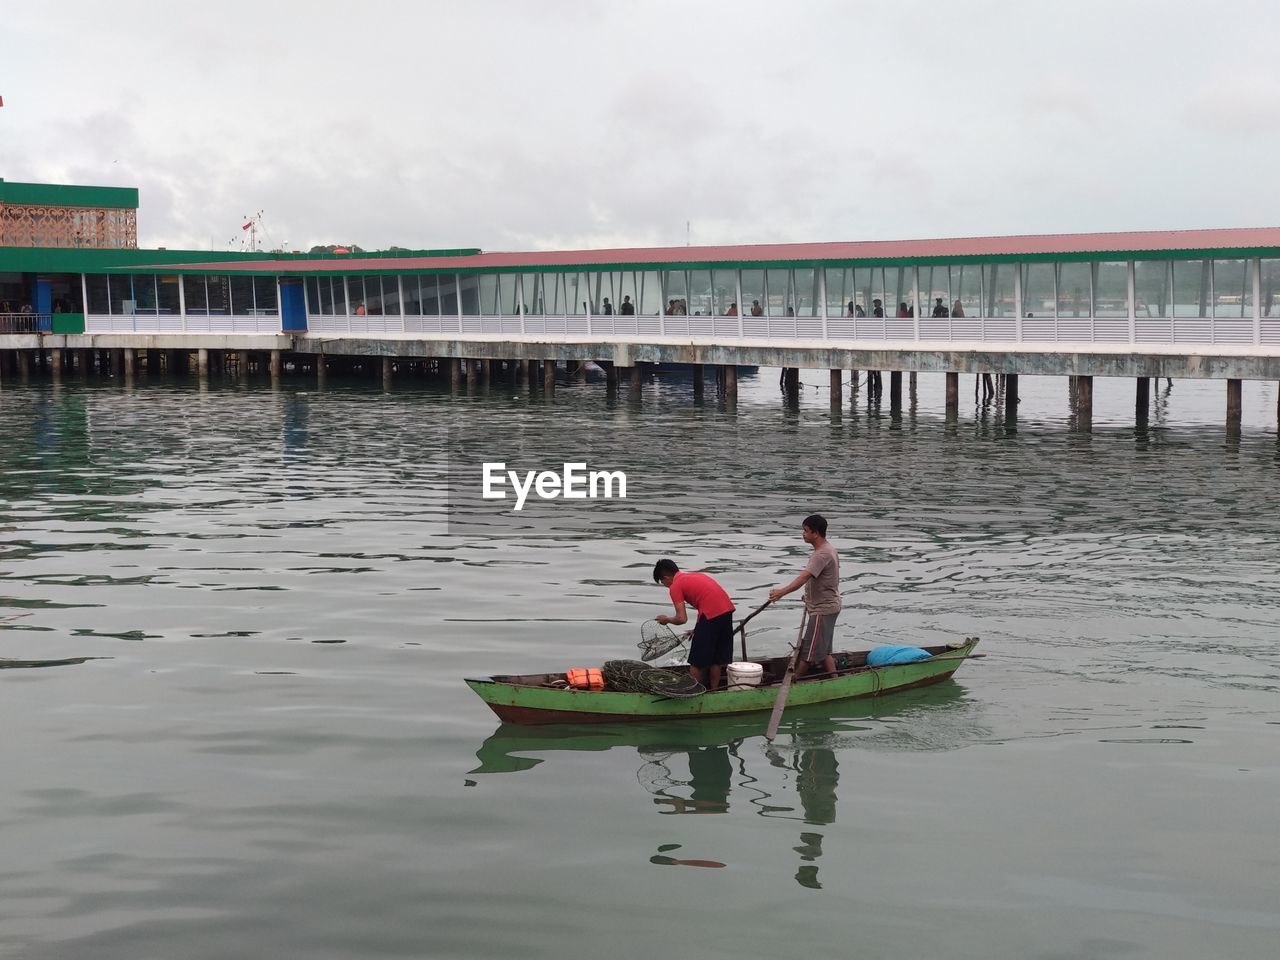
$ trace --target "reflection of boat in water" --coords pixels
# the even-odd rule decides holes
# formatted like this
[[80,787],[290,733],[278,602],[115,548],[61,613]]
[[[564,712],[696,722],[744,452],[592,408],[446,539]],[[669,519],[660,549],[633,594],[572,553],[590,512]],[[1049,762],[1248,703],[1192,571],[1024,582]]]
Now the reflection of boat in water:
[[[476,754],[479,764],[470,775],[519,772],[556,759],[555,754],[637,750],[635,780],[652,799],[654,811],[661,816],[753,815],[778,823],[794,855],[781,860],[801,888],[822,889],[819,866],[829,840],[824,829],[837,821],[839,783],[842,764],[848,769],[854,737],[860,746],[883,734],[874,728],[884,720],[897,749],[920,749],[904,728],[950,730],[951,741],[929,744],[932,750],[971,741],[981,732],[965,720],[972,705],[959,684],[947,681],[892,698],[860,700],[799,710],[792,714],[791,742],[765,745],[760,727],[752,718],[732,717],[605,726],[581,725],[537,726],[502,724],[482,743]],[[701,833],[700,849],[684,849],[681,843],[667,841],[655,847],[647,862],[658,866],[723,867],[730,858],[713,859],[720,849],[711,835]],[[604,768],[617,771],[616,762]]]
[[[502,722],[475,753],[479,764],[470,774],[508,773],[529,770],[545,761],[539,754],[603,752],[618,748],[634,748],[643,756],[725,746],[734,747],[764,735],[758,718],[747,716],[716,717],[607,725],[573,724],[535,726]],[[889,745],[896,749],[943,749],[982,734],[961,720],[971,703],[960,684],[948,681],[885,699],[875,698],[787,709],[787,716],[796,740],[806,743],[840,743],[843,736],[857,734],[861,743],[870,723],[916,716],[928,721],[928,727],[942,726],[955,736],[945,741],[911,738],[898,722],[886,729],[896,739]]]
[[[606,723],[770,713],[774,705],[789,657],[772,657],[752,660],[763,668],[763,682],[757,687],[712,691],[693,698],[673,699],[642,693],[607,690],[583,690],[566,687],[564,674],[501,675],[467,678],[466,683],[506,722],[532,724],[565,723]],[[787,703],[791,707],[878,696],[936,683],[949,678],[975,648],[978,638],[969,638],[964,643],[927,647],[930,658],[914,662],[867,667],[867,651],[835,653],[838,669],[835,675],[805,677],[792,684]],[[684,672],[685,667],[670,667],[671,672]]]

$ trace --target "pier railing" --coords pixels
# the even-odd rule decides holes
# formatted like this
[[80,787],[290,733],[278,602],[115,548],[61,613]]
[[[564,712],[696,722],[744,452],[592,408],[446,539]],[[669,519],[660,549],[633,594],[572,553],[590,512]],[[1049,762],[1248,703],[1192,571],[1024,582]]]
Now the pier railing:
[[0,334],[28,334],[44,332],[49,332],[51,328],[51,316],[47,314],[12,312],[10,313],[0,313]]
[[915,344],[920,343],[1042,344],[1157,345],[1229,345],[1280,346],[1280,316],[1252,318],[1193,317],[948,317],[944,318],[808,317],[799,318],[712,316],[546,316],[454,317],[313,315],[308,318],[308,332],[318,335],[395,336],[433,336],[616,339],[676,339],[706,342],[739,341],[786,344],[792,342]]

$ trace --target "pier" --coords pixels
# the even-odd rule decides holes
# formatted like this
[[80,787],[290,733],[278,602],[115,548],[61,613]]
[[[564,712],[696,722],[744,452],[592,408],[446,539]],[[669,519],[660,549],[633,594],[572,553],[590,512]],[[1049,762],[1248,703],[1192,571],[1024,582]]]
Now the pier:
[[[554,394],[557,375],[582,377],[589,361],[605,369],[607,390],[636,389],[650,367],[693,365],[697,393],[707,378],[728,401],[736,397],[739,366],[781,367],[783,395],[796,393],[800,370],[829,370],[833,405],[842,403],[845,375],[864,372],[868,398],[882,398],[887,373],[890,410],[902,406],[903,375],[945,374],[945,416],[958,415],[961,376],[975,376],[975,390],[994,400],[997,377],[1007,414],[1016,414],[1019,376],[1061,377],[1078,428],[1091,425],[1094,377],[1125,378],[1134,382],[1134,416],[1141,421],[1150,404],[1150,378],[1223,380],[1225,422],[1238,424],[1243,380],[1280,382],[1280,228],[508,253],[488,253],[472,248],[367,254],[239,253],[136,249],[136,190],[0,183],[0,274],[0,383],[101,371],[132,379],[161,370],[205,377],[226,371],[266,370],[272,378],[357,370],[389,388],[408,371],[445,378],[453,389],[472,389],[499,376]],[[41,233],[40,205],[95,208],[109,224],[123,224],[71,249],[63,233]],[[6,218],[6,196],[22,201],[23,219]]]

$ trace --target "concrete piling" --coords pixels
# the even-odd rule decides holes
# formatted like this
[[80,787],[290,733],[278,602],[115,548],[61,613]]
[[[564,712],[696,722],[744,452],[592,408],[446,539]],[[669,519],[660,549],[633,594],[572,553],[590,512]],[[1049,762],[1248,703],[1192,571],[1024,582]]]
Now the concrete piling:
[[695,397],[700,397],[704,395],[704,371],[703,364],[693,364],[693,392]]
[[900,410],[902,405],[902,375],[901,371],[892,371],[890,374],[890,407],[891,411]]
[[738,391],[737,380],[737,366],[732,364],[728,364],[723,367],[724,375],[724,395],[726,399],[731,399],[736,400]]
[[1226,418],[1229,426],[1239,427],[1242,417],[1242,379],[1227,379],[1227,403]]
[[1150,409],[1150,388],[1151,382],[1150,378],[1142,377],[1136,379],[1135,414],[1135,418],[1139,423],[1148,420]]
[[1009,374],[1004,377],[1004,391],[1005,417],[1006,421],[1016,420],[1018,401],[1018,374]]
[[946,372],[945,401],[945,414],[947,419],[958,419],[959,403],[959,372]]
[[830,406],[837,409],[842,407],[843,399],[843,371],[839,369],[831,369],[829,374],[830,390]]
[[1075,382],[1075,406],[1077,429],[1082,432],[1090,432],[1092,428],[1093,386],[1093,376],[1079,375],[1074,378]]

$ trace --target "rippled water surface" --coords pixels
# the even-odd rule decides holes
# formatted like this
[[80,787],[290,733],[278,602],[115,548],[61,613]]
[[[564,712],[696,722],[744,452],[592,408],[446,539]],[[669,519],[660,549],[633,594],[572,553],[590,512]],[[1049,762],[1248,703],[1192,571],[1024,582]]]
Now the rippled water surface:
[[[1278,541],[1276,386],[1246,384],[1244,429],[1226,432],[1222,383],[1162,385],[1148,426],[1133,426],[1131,381],[1096,381],[1094,434],[1072,432],[1063,381],[1024,379],[1017,423],[966,401],[955,425],[941,417],[942,378],[925,376],[899,416],[860,400],[832,412],[821,375],[790,405],[778,399],[775,371],[761,370],[733,411],[675,379],[648,384],[639,403],[594,383],[562,383],[552,401],[505,385],[458,398],[420,384],[286,383],[67,382],[0,389],[0,758],[0,956],[21,958],[446,957],[1272,958],[1280,941]],[[461,681],[467,674],[564,669],[634,655],[639,623],[666,606],[648,571],[662,554],[714,572],[746,610],[805,562],[798,521],[814,509],[827,514],[845,573],[839,647],[982,637],[982,653],[946,683],[878,701],[792,711],[771,748],[759,719],[590,729],[503,727]],[[449,470],[490,455],[531,465],[573,457],[629,472],[628,501],[540,508],[513,522],[447,496]],[[794,598],[757,618],[751,653],[783,653],[800,615]]]

